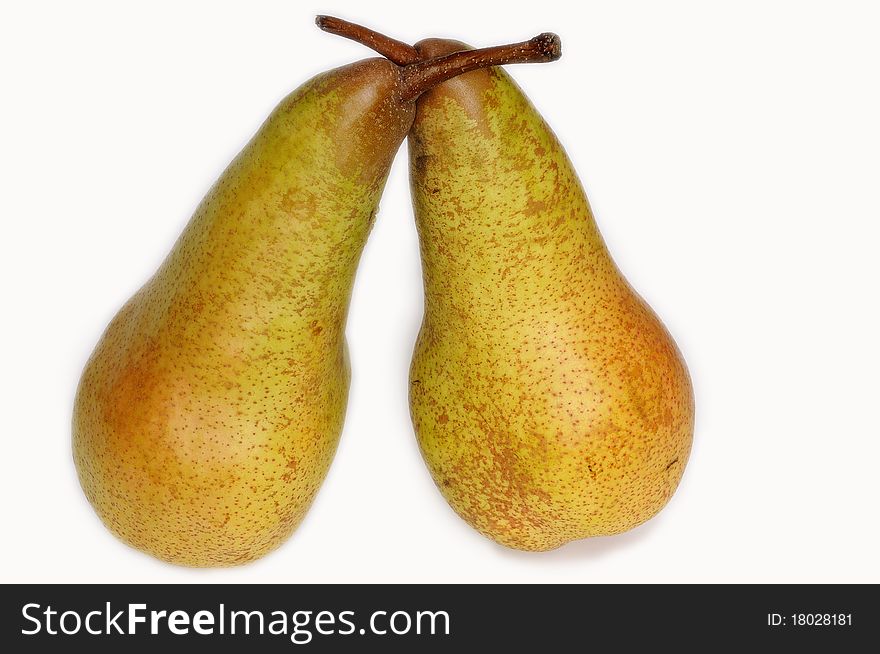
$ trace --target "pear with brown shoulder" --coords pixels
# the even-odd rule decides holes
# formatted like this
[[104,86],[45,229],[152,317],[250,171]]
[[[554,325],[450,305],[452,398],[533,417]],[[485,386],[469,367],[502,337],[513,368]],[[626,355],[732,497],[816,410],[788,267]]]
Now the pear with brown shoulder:
[[109,529],[125,542],[163,560],[190,566],[227,566],[248,562],[274,549],[293,532],[311,505],[336,450],[345,411],[350,375],[344,330],[356,267],[374,218],[390,165],[414,118],[416,97],[430,86],[468,70],[508,61],[499,52],[524,61],[535,53],[511,52],[511,47],[398,66],[385,59],[369,59],[316,76],[284,99],[210,190],[164,263],[110,323],[86,366],[77,392],[73,420],[73,457],[86,496]]
[[[683,357],[659,319],[626,281],[605,246],[572,163],[547,124],[505,70],[493,69],[468,73],[433,88],[420,97],[408,139],[412,196],[421,249],[426,307],[411,366],[410,407],[420,449],[437,486],[455,511],[477,530],[504,546],[531,551],[551,550],[576,539],[622,533],[646,521],[662,509],[679,484],[690,452],[694,425],[694,395]],[[464,43],[438,39],[423,40],[413,48],[387,48],[379,36],[365,42],[386,55],[410,61],[468,50]]]

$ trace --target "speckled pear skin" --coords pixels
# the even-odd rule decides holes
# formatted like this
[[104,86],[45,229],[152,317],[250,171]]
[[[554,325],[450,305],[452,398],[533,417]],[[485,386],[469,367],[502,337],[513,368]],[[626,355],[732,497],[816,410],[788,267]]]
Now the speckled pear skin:
[[[560,143],[527,98],[503,70],[476,71],[444,83],[421,97],[409,139],[412,193],[421,250],[425,292],[425,312],[411,367],[411,413],[421,451],[439,489],[457,513],[480,532],[504,546],[529,551],[551,550],[575,539],[622,533],[651,518],[667,503],[679,483],[690,453],[694,420],[694,396],[684,360],[659,319],[628,284],[612,260],[599,233],[580,182]],[[430,40],[416,46],[425,57],[466,48],[459,42]]]
[[285,98],[208,193],[161,268],[113,319],[87,364],[76,397],[73,424],[73,455],[84,492],[107,527],[126,543],[167,561],[190,566],[227,566],[249,562],[279,546],[299,524],[313,500],[334,455],[343,422],[350,377],[344,330],[355,270],[374,217],[391,162],[414,116],[414,103],[397,101],[398,69],[384,59],[370,59],[320,75]]

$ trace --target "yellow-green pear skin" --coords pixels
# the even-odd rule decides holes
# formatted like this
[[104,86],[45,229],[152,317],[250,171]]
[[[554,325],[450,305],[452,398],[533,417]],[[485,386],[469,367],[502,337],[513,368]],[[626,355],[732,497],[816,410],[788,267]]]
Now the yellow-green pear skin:
[[[693,390],[683,358],[658,318],[629,285],[612,260],[599,233],[582,186],[560,143],[527,98],[502,69],[474,71],[438,86],[421,97],[409,139],[412,194],[421,249],[426,308],[411,367],[411,413],[421,452],[439,489],[457,513],[480,532],[504,546],[529,551],[551,550],[575,539],[622,533],[650,519],[667,503],[681,479],[691,448],[694,420]],[[427,40],[416,46],[424,56],[435,56],[467,47],[458,42]]]
[[399,101],[399,69],[385,59],[370,59],[317,76],[284,99],[209,192],[162,266],[113,319],[86,366],[76,397],[73,421],[73,453],[82,487],[104,524],[123,541],[163,560],[190,566],[227,566],[251,561],[281,544],[299,524],[314,498],[336,450],[344,415],[350,379],[344,329],[356,266],[373,220],[390,164],[412,121],[415,103]]

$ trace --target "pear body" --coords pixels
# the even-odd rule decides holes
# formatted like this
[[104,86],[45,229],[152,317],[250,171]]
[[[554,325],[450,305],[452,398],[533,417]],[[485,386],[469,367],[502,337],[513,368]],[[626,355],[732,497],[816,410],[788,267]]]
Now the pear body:
[[[692,386],[681,354],[657,317],[626,281],[605,248],[582,187],[560,143],[527,98],[503,70],[491,69],[469,73],[440,85],[421,96],[409,140],[412,194],[421,249],[425,294],[425,315],[413,356],[410,381],[411,413],[421,452],[438,487],[455,511],[476,529],[501,544],[523,550],[550,550],[574,539],[625,532],[650,518],[666,504],[680,481],[691,448],[694,414]],[[416,46],[425,57],[465,48],[457,42],[430,40]]]
[[268,552],[285,540],[302,520],[326,474],[338,442],[344,416],[350,377],[344,332],[355,269],[373,221],[390,164],[413,118],[414,104],[397,102],[398,69],[385,59],[371,59],[319,75],[284,99],[208,193],[162,266],[113,319],[88,362],[77,393],[73,421],[73,454],[84,493],[109,529],[127,543],[164,560],[190,566],[225,566],[248,562]]

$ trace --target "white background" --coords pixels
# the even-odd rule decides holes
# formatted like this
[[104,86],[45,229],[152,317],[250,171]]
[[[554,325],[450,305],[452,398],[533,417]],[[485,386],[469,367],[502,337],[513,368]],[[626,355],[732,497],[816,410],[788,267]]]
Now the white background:
[[[2,289],[0,384],[1,581],[216,582],[434,582],[879,581],[880,391],[880,263],[880,7],[872,2],[551,2],[284,2],[23,3],[0,14],[0,116],[0,282]],[[500,548],[473,531],[448,508],[423,466],[408,421],[406,373],[422,310],[420,267],[408,193],[405,152],[397,159],[358,274],[348,326],[354,378],[344,434],[329,476],[303,525],[285,545],[257,563],[229,570],[190,570],[164,564],[119,543],[102,526],[79,490],[70,453],[71,406],[80,371],[110,317],[159,265],[205,191],[282,96],[323,69],[368,56],[363,47],[319,32],[311,22],[315,13],[332,13],[369,24],[407,41],[447,35],[481,46],[523,39],[548,29],[562,34],[565,56],[556,64],[516,67],[512,72],[564,142],[586,185],[601,229],[621,269],[666,322],[688,361],[696,392],[697,424],[693,454],[678,493],[660,516],[626,535],[578,542],[547,554],[526,554]]]

